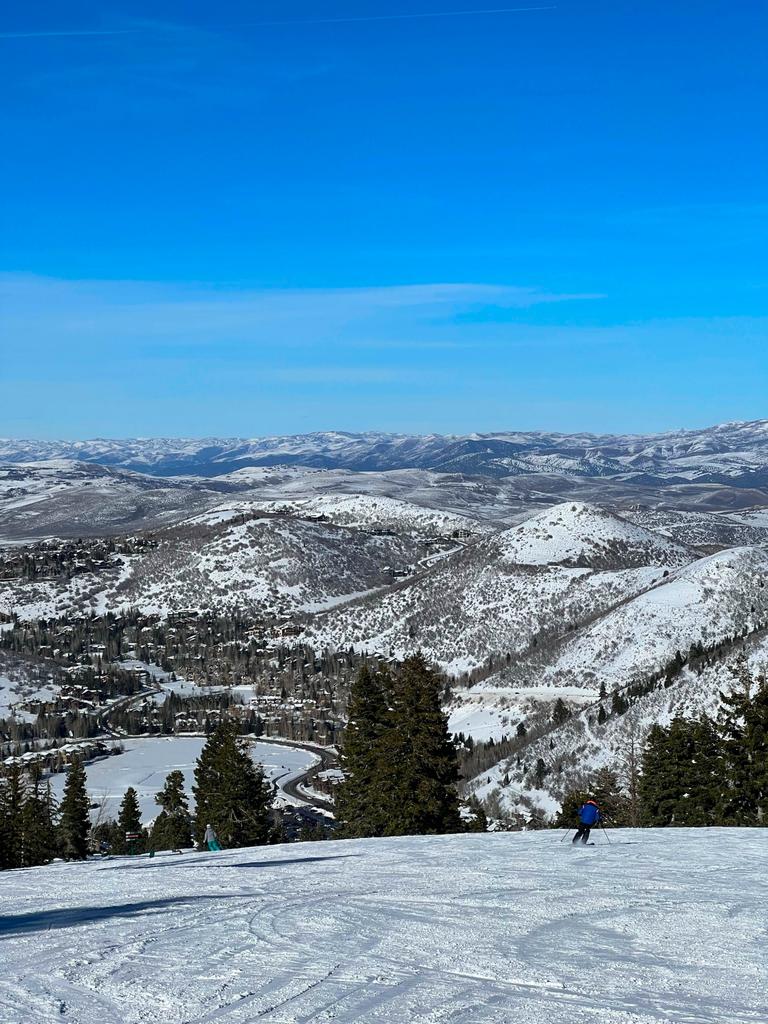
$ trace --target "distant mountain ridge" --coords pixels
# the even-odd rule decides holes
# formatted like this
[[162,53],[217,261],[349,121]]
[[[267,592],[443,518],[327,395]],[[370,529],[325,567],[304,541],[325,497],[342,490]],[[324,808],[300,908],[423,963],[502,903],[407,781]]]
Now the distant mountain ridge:
[[258,438],[151,439],[50,441],[0,439],[0,462],[14,463],[61,459],[117,467],[161,477],[184,475],[213,478],[247,468],[291,465],[319,469],[344,469],[357,472],[414,469],[496,478],[532,475],[614,479],[642,484],[720,483],[741,487],[768,487],[768,420],[722,424],[699,430],[679,430],[647,435],[534,432],[500,432],[459,435],[325,432]]

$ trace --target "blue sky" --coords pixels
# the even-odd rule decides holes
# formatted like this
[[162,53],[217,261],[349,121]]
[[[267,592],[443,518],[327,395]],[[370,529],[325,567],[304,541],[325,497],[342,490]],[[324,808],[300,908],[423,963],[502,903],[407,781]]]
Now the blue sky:
[[0,86],[3,93],[0,248],[0,435],[29,437],[254,435],[324,429],[462,432],[505,429],[650,430],[768,416],[768,135],[765,131],[767,12],[764,2],[614,2],[497,3],[539,9],[481,13],[498,4],[420,0],[280,0],[114,4],[102,1],[7,6],[0,20]]

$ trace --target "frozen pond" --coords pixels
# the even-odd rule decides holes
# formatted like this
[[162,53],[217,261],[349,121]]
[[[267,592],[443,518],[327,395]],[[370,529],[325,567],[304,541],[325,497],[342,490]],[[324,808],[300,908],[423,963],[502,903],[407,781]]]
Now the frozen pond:
[[[180,770],[184,774],[186,790],[193,808],[192,790],[195,763],[205,742],[204,737],[154,737],[124,740],[125,752],[87,765],[86,770],[89,794],[94,802],[104,803],[103,817],[116,817],[119,805],[127,788],[132,785],[138,792],[143,821],[148,822],[155,818],[160,809],[153,798],[161,790],[166,777],[171,771]],[[310,751],[281,745],[254,742],[251,747],[253,759],[262,765],[268,778],[279,786],[318,762],[319,758]],[[51,781],[54,794],[60,800],[66,777],[64,773],[53,775]]]

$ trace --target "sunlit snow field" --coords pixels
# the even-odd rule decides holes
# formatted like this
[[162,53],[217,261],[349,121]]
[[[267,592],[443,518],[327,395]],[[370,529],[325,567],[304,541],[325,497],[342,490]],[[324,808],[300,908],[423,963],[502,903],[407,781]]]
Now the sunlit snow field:
[[84,1024],[306,1022],[414,1024],[639,1024],[756,1024],[768,1020],[768,833],[764,830],[681,830],[611,831],[611,845],[598,833],[595,847],[574,848],[557,832],[317,843],[225,852],[63,864],[0,874],[0,945],[5,969],[0,980],[1,1024],[42,1024],[61,1019]]

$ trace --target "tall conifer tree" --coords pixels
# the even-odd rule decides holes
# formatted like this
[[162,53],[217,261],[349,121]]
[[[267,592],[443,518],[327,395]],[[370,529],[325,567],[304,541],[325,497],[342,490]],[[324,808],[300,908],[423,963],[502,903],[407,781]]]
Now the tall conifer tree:
[[337,818],[341,824],[343,837],[373,836],[383,834],[384,820],[379,779],[379,774],[385,770],[383,759],[382,740],[390,724],[390,701],[391,681],[388,672],[372,671],[364,664],[351,687],[348,709],[349,718],[342,742],[340,757],[344,780],[337,790],[335,802]]
[[[145,850],[145,834],[142,826],[140,809],[137,792],[133,787],[129,787],[126,791],[120,805],[117,824],[117,847],[115,852],[122,852],[139,853]],[[132,835],[139,838],[130,840],[126,837]]]
[[225,848],[263,845],[270,840],[272,833],[270,814],[272,791],[261,768],[254,763],[248,751],[246,742],[239,737],[235,723],[223,722],[211,733],[197,761],[193,791],[196,801],[195,833],[198,843],[202,843],[206,825],[211,824]]
[[12,846],[9,825],[8,802],[8,790],[7,779],[0,776],[0,870],[4,870],[12,867]]
[[23,820],[24,786],[21,768],[18,764],[12,764],[7,770],[0,789],[0,827],[2,834],[0,853],[3,868],[15,868],[23,865]]
[[724,810],[724,823],[739,825],[768,825],[768,687],[763,679],[759,686],[752,679],[745,655],[741,655],[732,670],[737,684],[731,694],[721,694],[724,712],[720,728],[724,749],[728,787]]
[[392,704],[388,728],[382,739],[382,759],[379,780],[385,818],[383,835],[452,833],[462,831],[457,788],[459,775],[457,752],[448,732],[447,721],[441,706],[442,685],[439,675],[428,666],[420,654],[405,660],[393,677]]
[[189,810],[188,799],[184,790],[184,777],[182,771],[173,771],[167,776],[163,790],[156,795],[155,800],[162,809],[152,828],[151,845],[154,850],[184,849],[193,845],[192,836],[192,818]]
[[60,817],[58,829],[61,854],[66,860],[83,860],[87,858],[90,826],[89,815],[89,803],[86,788],[86,775],[85,770],[79,758],[73,758],[66,779],[60,810]]
[[57,852],[56,832],[53,819],[54,813],[54,804],[50,789],[50,784],[43,786],[42,779],[42,768],[35,762],[30,769],[28,790],[25,797],[21,815],[22,837],[22,865],[26,867],[45,864],[53,860]]

